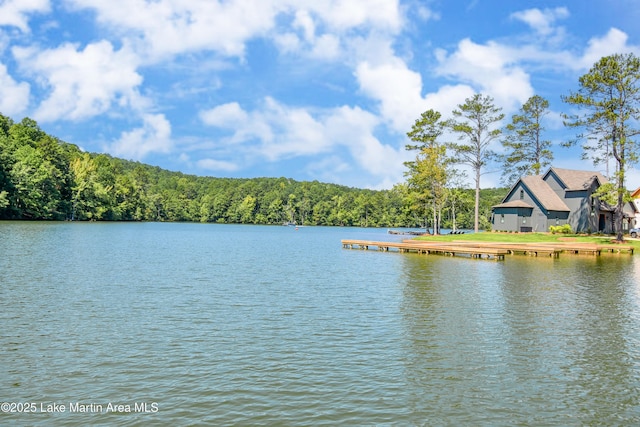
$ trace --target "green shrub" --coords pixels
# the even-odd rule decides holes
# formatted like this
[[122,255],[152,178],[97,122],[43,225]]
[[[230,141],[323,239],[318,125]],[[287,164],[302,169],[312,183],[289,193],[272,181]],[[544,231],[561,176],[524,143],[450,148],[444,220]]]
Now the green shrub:
[[551,225],[549,229],[552,234],[572,234],[572,230],[570,225],[568,224],[563,224],[565,225],[552,226]]

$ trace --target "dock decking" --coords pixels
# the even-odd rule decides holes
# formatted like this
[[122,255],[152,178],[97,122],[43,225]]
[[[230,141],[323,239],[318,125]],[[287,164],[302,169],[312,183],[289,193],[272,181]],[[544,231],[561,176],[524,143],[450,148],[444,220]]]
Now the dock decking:
[[477,248],[460,245],[454,245],[446,243],[438,244],[424,244],[421,242],[406,241],[402,242],[385,242],[357,240],[342,240],[343,248],[368,250],[373,247],[380,251],[387,251],[394,249],[400,252],[415,252],[423,254],[436,254],[454,256],[467,256],[473,258],[481,259],[504,260],[505,255],[509,254],[508,250],[501,248]]
[[477,259],[504,260],[506,255],[516,255],[542,256],[558,258],[561,253],[579,255],[600,255],[604,253],[624,253],[633,254],[634,248],[630,245],[578,243],[561,242],[557,243],[497,243],[464,241],[444,242],[433,242],[422,240],[405,240],[401,242],[393,242],[358,240],[341,240],[343,248],[368,250],[374,248],[380,251],[386,251],[395,250],[401,252],[414,252],[422,254],[436,254],[454,256],[464,256]]

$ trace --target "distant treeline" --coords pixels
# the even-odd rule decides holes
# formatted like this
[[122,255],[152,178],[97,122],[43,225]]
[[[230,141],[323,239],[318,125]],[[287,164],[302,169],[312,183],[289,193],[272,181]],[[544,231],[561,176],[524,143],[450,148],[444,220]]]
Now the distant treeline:
[[[0,114],[0,219],[59,220],[188,221],[226,223],[274,224],[291,223],[310,225],[386,227],[419,227],[425,224],[424,214],[418,215],[405,185],[398,185],[390,190],[375,191],[317,182],[300,182],[285,178],[265,178],[237,179],[194,176],[100,154],[87,153],[42,131],[36,122],[27,117],[18,123]],[[464,196],[454,209],[457,229],[473,227],[473,190],[461,190]],[[507,189],[483,189],[481,208],[484,226],[488,226],[491,206],[500,202]],[[445,213],[443,227],[452,228],[453,216]]]

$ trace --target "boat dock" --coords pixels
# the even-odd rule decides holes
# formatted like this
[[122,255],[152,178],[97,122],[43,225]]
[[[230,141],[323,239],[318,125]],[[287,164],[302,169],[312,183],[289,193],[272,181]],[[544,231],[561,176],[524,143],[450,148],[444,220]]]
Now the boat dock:
[[477,248],[451,244],[447,243],[441,243],[437,244],[433,243],[425,244],[421,242],[408,241],[400,242],[388,242],[355,240],[341,240],[343,248],[368,250],[374,248],[380,251],[386,251],[395,250],[401,252],[415,252],[423,254],[436,254],[454,256],[467,256],[473,258],[483,259],[502,260],[510,252],[503,248]]
[[344,249],[354,249],[386,251],[411,252],[423,254],[433,254],[453,256],[464,256],[477,259],[504,260],[506,255],[517,255],[540,256],[557,258],[562,253],[577,255],[600,255],[604,253],[622,253],[633,254],[633,246],[613,244],[567,243],[563,242],[555,243],[498,243],[461,241],[447,242],[432,242],[421,240],[405,240],[401,242],[392,242],[357,240],[341,240]]

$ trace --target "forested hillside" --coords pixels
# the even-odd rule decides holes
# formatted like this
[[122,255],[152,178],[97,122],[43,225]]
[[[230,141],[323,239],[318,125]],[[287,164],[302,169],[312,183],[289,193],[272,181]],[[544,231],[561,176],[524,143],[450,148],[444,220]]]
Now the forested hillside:
[[[27,117],[18,123],[0,114],[0,219],[65,220],[191,221],[226,223],[277,224],[292,222],[299,224],[383,227],[424,226],[424,216],[410,196],[405,185],[399,185],[390,190],[376,191],[316,182],[300,182],[285,178],[266,178],[236,179],[192,176],[101,154],[87,153],[42,131],[36,122]],[[454,209],[445,212],[443,227],[451,227],[454,211],[458,229],[472,227],[473,203],[472,190],[461,190]],[[482,223],[487,226],[491,206],[499,202],[506,193],[505,189],[483,190]]]

